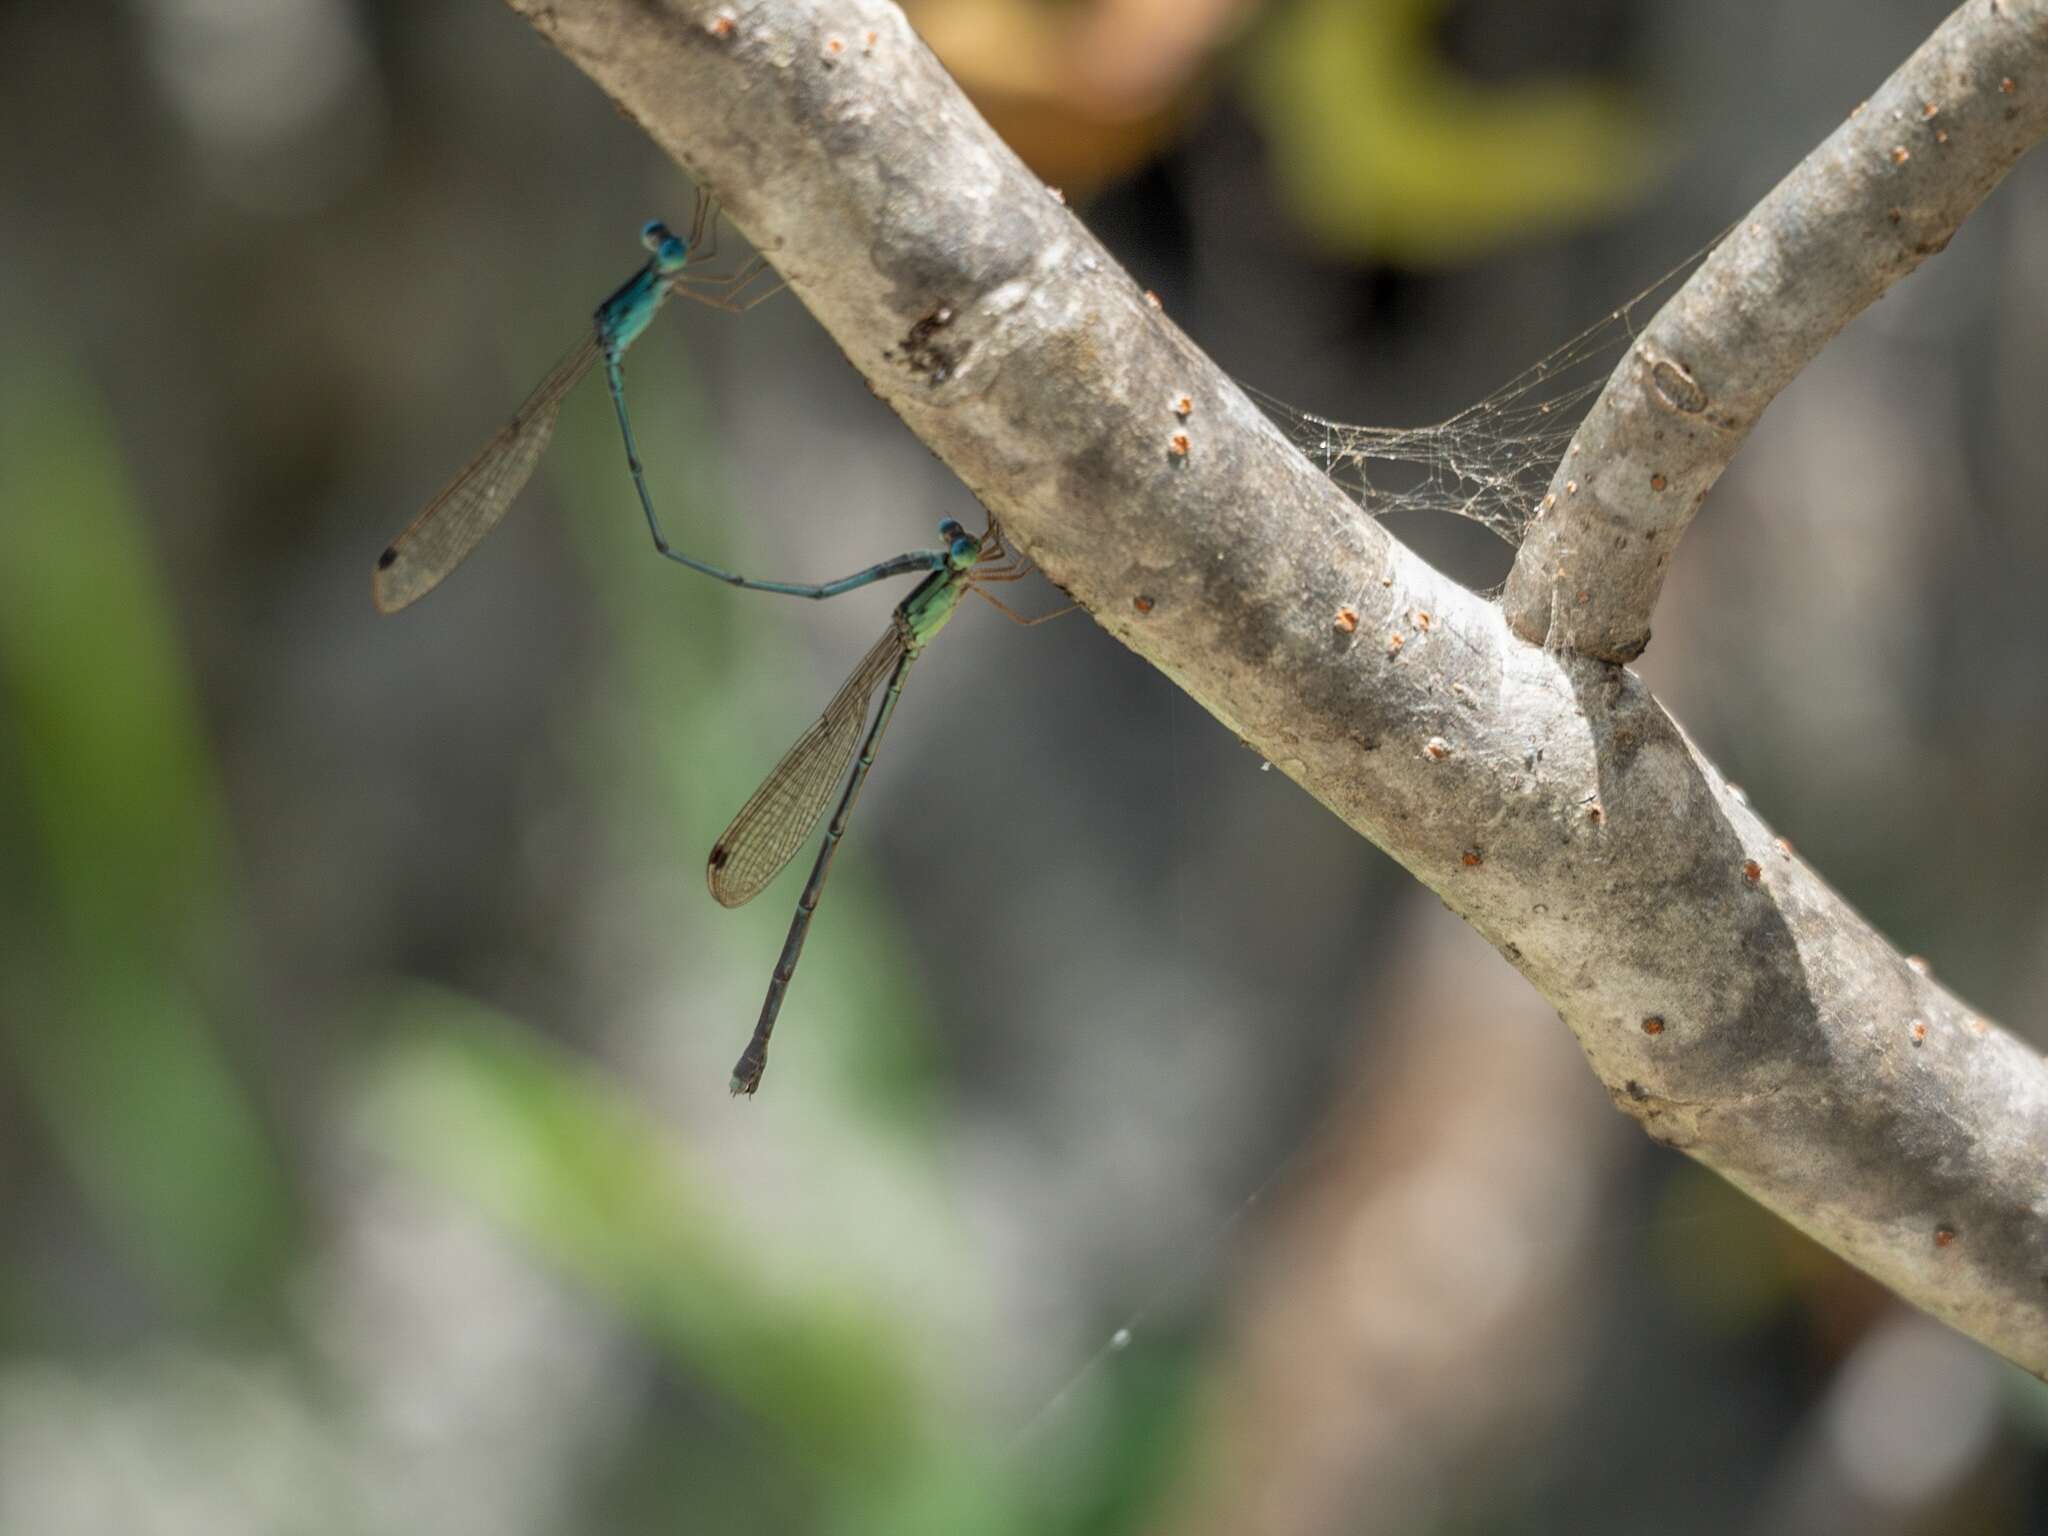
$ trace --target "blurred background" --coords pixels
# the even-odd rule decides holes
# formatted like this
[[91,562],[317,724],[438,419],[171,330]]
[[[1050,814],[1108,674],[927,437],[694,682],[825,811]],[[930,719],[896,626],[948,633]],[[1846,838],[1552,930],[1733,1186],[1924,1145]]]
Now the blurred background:
[[[1437,902],[1081,617],[1027,632],[969,610],[917,671],[838,865],[755,1102],[726,1096],[802,876],[729,913],[701,885],[711,839],[876,634],[897,592],[810,606],[720,589],[651,555],[599,386],[571,399],[552,454],[502,530],[428,602],[385,620],[369,604],[371,559],[487,437],[640,260],[639,223],[687,216],[693,190],[588,83],[502,7],[337,0],[132,0],[0,8],[0,1532],[944,1532],[1163,1533],[2016,1531],[2048,1529],[2048,1390],[1910,1311],[1615,1115],[1553,1013]],[[1837,123],[1948,11],[1923,0],[919,0],[912,16],[998,125],[1190,333],[1237,377],[1343,421],[1422,424],[1476,400],[1713,238]],[[1686,542],[1641,669],[1712,757],[1831,880],[1974,1005],[2024,1031],[2048,1016],[2043,575],[2048,572],[2048,165],[2034,156],[1931,265],[1857,322],[1773,408]],[[785,294],[741,318],[675,305],[631,356],[631,394],[655,493],[678,545],[753,573],[815,580],[930,541],[935,520],[978,511]],[[1476,585],[1501,579],[1510,551],[1472,523],[1407,515],[1395,532]]]

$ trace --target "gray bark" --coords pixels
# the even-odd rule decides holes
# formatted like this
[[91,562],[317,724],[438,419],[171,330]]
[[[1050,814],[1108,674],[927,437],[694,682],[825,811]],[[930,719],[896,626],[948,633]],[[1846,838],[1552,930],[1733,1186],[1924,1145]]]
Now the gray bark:
[[[2038,1051],[1978,1016],[1900,955],[1746,806],[1632,673],[1594,655],[1524,642],[1495,605],[1447,580],[1365,518],[1136,287],[1092,236],[989,130],[888,0],[511,0],[726,207],[874,388],[963,480],[1060,587],[1357,831],[1388,851],[1498,947],[1560,1012],[1616,1103],[1658,1141],[1683,1149],[1915,1303],[2039,1374],[2048,1370],[2048,1071]],[[1937,37],[1956,88],[1936,104],[1956,124],[1946,144],[1913,148],[1917,189],[1911,212],[1881,176],[1826,177],[1833,141],[1808,162],[1829,191],[1811,206],[1782,193],[1755,213],[1786,269],[1716,312],[1720,284],[1695,281],[1685,336],[1716,337],[1712,350],[1673,352],[1721,415],[1742,424],[1851,311],[1815,315],[1901,273],[1989,186],[2048,112],[2048,0],[1973,0]],[[1852,282],[1809,269],[1814,226],[1857,221],[1853,237],[1904,243]],[[1618,572],[1615,615],[1647,601],[1639,559]],[[1605,439],[1586,438],[1576,461],[1582,486],[1599,473]],[[1573,572],[1573,596],[1604,581],[1596,566]]]

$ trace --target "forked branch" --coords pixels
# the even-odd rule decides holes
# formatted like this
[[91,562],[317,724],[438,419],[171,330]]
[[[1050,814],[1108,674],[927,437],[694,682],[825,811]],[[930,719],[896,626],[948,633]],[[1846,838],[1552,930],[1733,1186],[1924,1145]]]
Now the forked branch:
[[[1619,1107],[1925,1308],[2037,1372],[2048,1367],[2048,1065],[1906,962],[1733,794],[1636,678],[1611,662],[1522,641],[1497,607],[1450,582],[1365,519],[1141,293],[1094,238],[998,140],[886,0],[512,0],[728,209],[871,384],[963,479],[1056,583],[1354,828],[1390,852],[1500,948],[1560,1011]],[[1841,239],[1905,242],[1848,285],[1859,291],[1911,265],[1911,244],[1939,245],[1945,227],[1925,209],[1962,209],[1987,188],[2048,100],[2048,68],[2013,66],[2012,81],[1930,94],[1951,138],[1913,144],[1910,164],[1949,165],[1960,193],[1924,169],[1895,226],[1848,228]],[[1811,204],[1787,194],[1775,286],[1749,290],[1716,331],[1708,285],[1684,335],[1720,335],[1709,382],[1717,412],[1764,399],[1841,322],[1785,317],[1806,339],[1751,381],[1740,364],[1779,322],[1774,297],[1841,282],[1803,228],[1849,218],[1866,204],[1831,194],[1825,163]],[[2048,0],[1974,0],[1942,36],[1964,35],[1979,12],[2021,57],[2048,48]],[[1705,352],[1680,356],[1697,383]]]

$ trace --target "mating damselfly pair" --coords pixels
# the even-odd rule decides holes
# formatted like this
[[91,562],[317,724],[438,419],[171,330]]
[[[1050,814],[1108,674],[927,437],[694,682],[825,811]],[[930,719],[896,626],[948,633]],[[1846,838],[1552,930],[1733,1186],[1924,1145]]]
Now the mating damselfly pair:
[[[619,425],[630,473],[657,552],[671,560],[734,587],[813,599],[836,596],[893,576],[919,574],[924,578],[893,611],[888,627],[810,728],[795,742],[717,840],[707,863],[707,880],[714,898],[730,908],[750,901],[787,865],[820,821],[835,785],[844,785],[774,970],[759,1020],[730,1080],[732,1093],[753,1094],[765,1069],[768,1043],[836,851],[913,663],[969,592],[978,594],[1019,624],[1034,624],[1056,614],[1024,619],[986,588],[1020,579],[1033,568],[1006,547],[994,522],[978,537],[950,518],[940,523],[938,548],[909,551],[832,582],[806,583],[758,580],[705,563],[671,547],[662,531],[634,441],[624,390],[622,358],[669,297],[678,295],[739,313],[779,290],[751,293],[767,270],[758,256],[723,276],[694,270],[715,254],[716,210],[700,195],[686,237],[657,221],[643,227],[647,263],[597,308],[590,335],[543,378],[508,423],[377,559],[372,594],[381,612],[397,612],[432,590],[496,526],[533,473],[555,429],[562,401],[594,366],[602,366]],[[880,705],[868,723],[875,692],[887,684]]]
[[[941,524],[941,547],[907,552],[833,582],[756,581],[672,549],[659,524],[635,445],[621,375],[623,355],[673,294],[738,313],[778,290],[756,291],[767,270],[759,257],[722,276],[696,270],[712,254],[717,220],[709,199],[699,198],[687,238],[652,222],[642,231],[649,261],[596,310],[591,334],[541,381],[509,423],[381,556],[375,577],[375,601],[389,613],[431,591],[497,523],[533,472],[568,392],[594,367],[602,363],[634,485],[656,548],[664,557],[735,587],[815,599],[836,596],[900,574],[925,578],[896,609],[887,632],[716,842],[706,876],[716,899],[737,906],[760,892],[816,828],[835,783],[845,785],[775,969],[759,1023],[731,1081],[734,1092],[753,1092],[763,1071],[768,1040],[836,849],[913,661],[969,591],[980,594],[1017,622],[1031,624],[992,595],[987,586],[1022,578],[1032,567],[1008,551],[994,522],[978,539],[950,519]],[[1703,259],[1711,245],[1476,405],[1430,428],[1394,429],[1340,425],[1260,394],[1264,406],[1326,472],[1348,484],[1369,514],[1415,504],[1476,518],[1514,544],[1541,506],[1540,481],[1568,442],[1582,406],[1598,387],[1600,362],[1635,335],[1634,311]],[[1389,496],[1369,476],[1371,466],[1391,461],[1424,469],[1419,487]],[[882,702],[864,735],[875,692],[887,683]]]

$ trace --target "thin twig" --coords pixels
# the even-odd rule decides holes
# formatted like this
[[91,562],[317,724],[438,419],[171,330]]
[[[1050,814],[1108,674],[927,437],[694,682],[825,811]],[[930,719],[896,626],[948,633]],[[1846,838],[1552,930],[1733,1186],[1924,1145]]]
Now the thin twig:
[[1769,403],[1845,324],[1945,244],[2025,150],[2048,134],[2048,4],[2041,0],[1972,0],[1957,11],[1864,103],[1761,202],[1647,326],[1585,420],[1520,551],[1503,599],[1510,624],[1524,638],[1616,662],[1633,660],[1649,642],[1651,613],[1675,549],[1694,514]]

